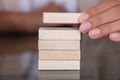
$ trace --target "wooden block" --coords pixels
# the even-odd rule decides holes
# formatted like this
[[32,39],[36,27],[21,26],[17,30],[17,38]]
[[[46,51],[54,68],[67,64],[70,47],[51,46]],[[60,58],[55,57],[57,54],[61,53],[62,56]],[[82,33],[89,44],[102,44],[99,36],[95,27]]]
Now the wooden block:
[[79,13],[43,13],[43,23],[52,23],[56,24],[54,23],[68,24],[79,24],[78,18],[79,18],[81,14]]
[[81,35],[79,29],[73,28],[40,28],[39,31],[39,40],[80,40],[81,39]]
[[39,51],[39,60],[80,60],[80,51]]
[[80,49],[80,41],[49,41],[45,40],[47,41],[43,40],[44,41],[40,40],[38,42],[38,49],[41,50],[49,50],[47,51],[52,50],[59,50],[57,51],[61,50],[59,51],[64,50],[62,51],[66,50],[70,51],[69,50],[73,51],[71,50],[76,51],[76,50],[79,51]]
[[73,61],[49,61],[39,60],[38,62],[38,66],[39,70],[80,70],[80,61],[79,60]]

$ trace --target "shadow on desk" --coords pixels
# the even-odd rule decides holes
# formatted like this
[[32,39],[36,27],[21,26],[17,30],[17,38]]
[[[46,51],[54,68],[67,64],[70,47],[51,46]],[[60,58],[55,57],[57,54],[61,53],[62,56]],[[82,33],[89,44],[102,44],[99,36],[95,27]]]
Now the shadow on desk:
[[25,36],[21,35],[0,35],[0,80],[38,80],[38,68],[37,63],[38,59],[37,44],[37,35],[23,35]]

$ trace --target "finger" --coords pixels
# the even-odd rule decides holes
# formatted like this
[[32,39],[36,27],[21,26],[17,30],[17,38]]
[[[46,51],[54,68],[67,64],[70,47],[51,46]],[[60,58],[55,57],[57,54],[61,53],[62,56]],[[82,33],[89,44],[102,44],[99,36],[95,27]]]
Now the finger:
[[[106,11],[106,12],[101,13],[90,18],[86,21],[83,23],[82,24],[80,28],[80,31],[84,33],[89,31],[89,30],[97,27],[101,25],[115,21],[120,19],[120,12],[119,8],[120,10],[120,5],[116,6],[112,8],[111,9]],[[88,24],[89,24],[89,25],[88,26]]]
[[120,0],[104,0],[103,2],[87,10],[86,13],[87,13],[91,16],[93,16],[100,13],[112,8],[113,7],[119,4],[120,4]]
[[84,13],[80,16],[79,21],[81,23],[85,21],[92,16],[96,15],[109,9],[119,4],[120,4],[120,0],[106,0],[101,3],[89,9]]
[[92,29],[89,33],[90,38],[95,39],[97,39],[107,35],[114,32],[120,31],[120,20],[113,22],[108,24],[102,25],[98,28]]
[[120,42],[120,32],[114,32],[116,33],[111,33],[109,36],[110,40],[117,42]]

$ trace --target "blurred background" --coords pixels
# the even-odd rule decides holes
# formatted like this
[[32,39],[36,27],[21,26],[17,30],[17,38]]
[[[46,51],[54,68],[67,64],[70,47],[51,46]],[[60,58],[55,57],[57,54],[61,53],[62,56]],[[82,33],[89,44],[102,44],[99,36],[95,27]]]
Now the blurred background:
[[38,29],[41,27],[53,27],[51,26],[57,27],[61,26],[66,27],[71,27],[74,25],[67,25],[63,24],[61,25],[57,24],[47,25],[42,23],[42,13],[45,12],[81,12],[96,4],[99,0],[0,0],[0,80],[51,80],[49,79],[54,80],[79,80],[79,70],[75,71],[38,71],[38,42]]
[[40,9],[47,6],[47,5],[51,3],[55,3],[59,5],[60,5],[66,9],[66,11],[72,12],[76,12],[77,10],[77,6],[76,6],[78,3],[77,4],[78,0],[71,0],[73,1],[65,0],[1,0],[0,3],[0,10],[5,11],[10,11],[25,12],[29,12],[35,10]]

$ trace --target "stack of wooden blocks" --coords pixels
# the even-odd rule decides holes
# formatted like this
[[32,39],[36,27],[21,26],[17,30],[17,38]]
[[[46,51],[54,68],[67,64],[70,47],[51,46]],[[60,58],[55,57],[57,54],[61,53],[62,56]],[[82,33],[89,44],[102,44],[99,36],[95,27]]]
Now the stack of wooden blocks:
[[80,55],[80,34],[78,30],[73,28],[40,28],[39,33],[39,42],[38,40],[39,44],[39,69],[42,70],[49,70],[47,69],[56,70],[70,70],[74,69],[73,70],[81,68],[79,67]]
[[51,27],[47,28],[40,28],[39,31],[38,50],[39,48],[39,70],[80,70],[80,42],[81,38],[79,30],[75,28],[56,28]]

